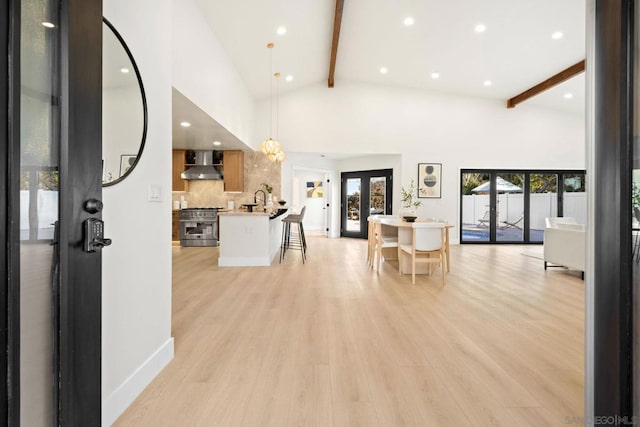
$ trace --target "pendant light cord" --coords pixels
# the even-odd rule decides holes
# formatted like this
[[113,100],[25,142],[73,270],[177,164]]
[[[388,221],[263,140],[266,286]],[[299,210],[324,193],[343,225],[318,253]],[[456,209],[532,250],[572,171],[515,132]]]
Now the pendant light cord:
[[278,141],[279,135],[279,81],[280,73],[276,72],[274,75],[276,79],[276,105],[275,122],[276,126],[275,137],[276,141]]
[[270,122],[269,127],[270,125],[269,137],[272,138],[273,132],[273,81],[272,77],[273,71],[273,50],[274,44],[270,42],[267,46],[270,50],[270,79],[269,77],[270,85]]

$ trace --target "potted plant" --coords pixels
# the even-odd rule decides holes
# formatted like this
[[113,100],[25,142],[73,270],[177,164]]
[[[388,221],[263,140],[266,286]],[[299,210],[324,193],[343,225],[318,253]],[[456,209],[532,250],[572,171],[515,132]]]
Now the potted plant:
[[415,200],[414,195],[417,194],[416,191],[415,181],[412,179],[410,183],[408,188],[402,187],[401,190],[401,194],[402,208],[397,212],[401,217],[407,216],[412,217],[410,216],[416,217],[416,208],[422,206],[422,202],[419,200]]

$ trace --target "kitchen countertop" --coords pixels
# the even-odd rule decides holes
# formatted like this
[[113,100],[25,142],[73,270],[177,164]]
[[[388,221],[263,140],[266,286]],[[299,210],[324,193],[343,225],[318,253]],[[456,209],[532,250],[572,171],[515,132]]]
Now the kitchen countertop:
[[260,211],[253,212],[241,211],[231,211],[227,210],[229,211],[219,211],[218,215],[235,216],[269,216],[269,213],[264,212]]

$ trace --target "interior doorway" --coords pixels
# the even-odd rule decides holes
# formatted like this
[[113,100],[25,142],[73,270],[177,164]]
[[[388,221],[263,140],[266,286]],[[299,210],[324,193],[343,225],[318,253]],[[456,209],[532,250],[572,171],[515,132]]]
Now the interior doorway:
[[292,199],[292,207],[295,212],[299,212],[303,206],[306,207],[305,214],[303,222],[306,233],[316,235],[327,237],[329,236],[331,225],[331,185],[330,172],[317,169],[295,168],[293,172]]

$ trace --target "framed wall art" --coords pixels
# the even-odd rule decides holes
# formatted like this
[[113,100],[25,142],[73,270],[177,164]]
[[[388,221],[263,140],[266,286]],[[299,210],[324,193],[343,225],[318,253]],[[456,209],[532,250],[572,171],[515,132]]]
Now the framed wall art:
[[323,196],[323,192],[322,181],[309,181],[306,183],[306,187],[307,197],[310,198],[322,198]]
[[130,155],[132,154],[127,155],[123,154],[122,156],[121,154],[120,171],[120,176],[122,177],[131,167],[134,163],[136,159],[137,155]]
[[441,174],[442,164],[438,163],[418,163],[418,198],[441,198]]

